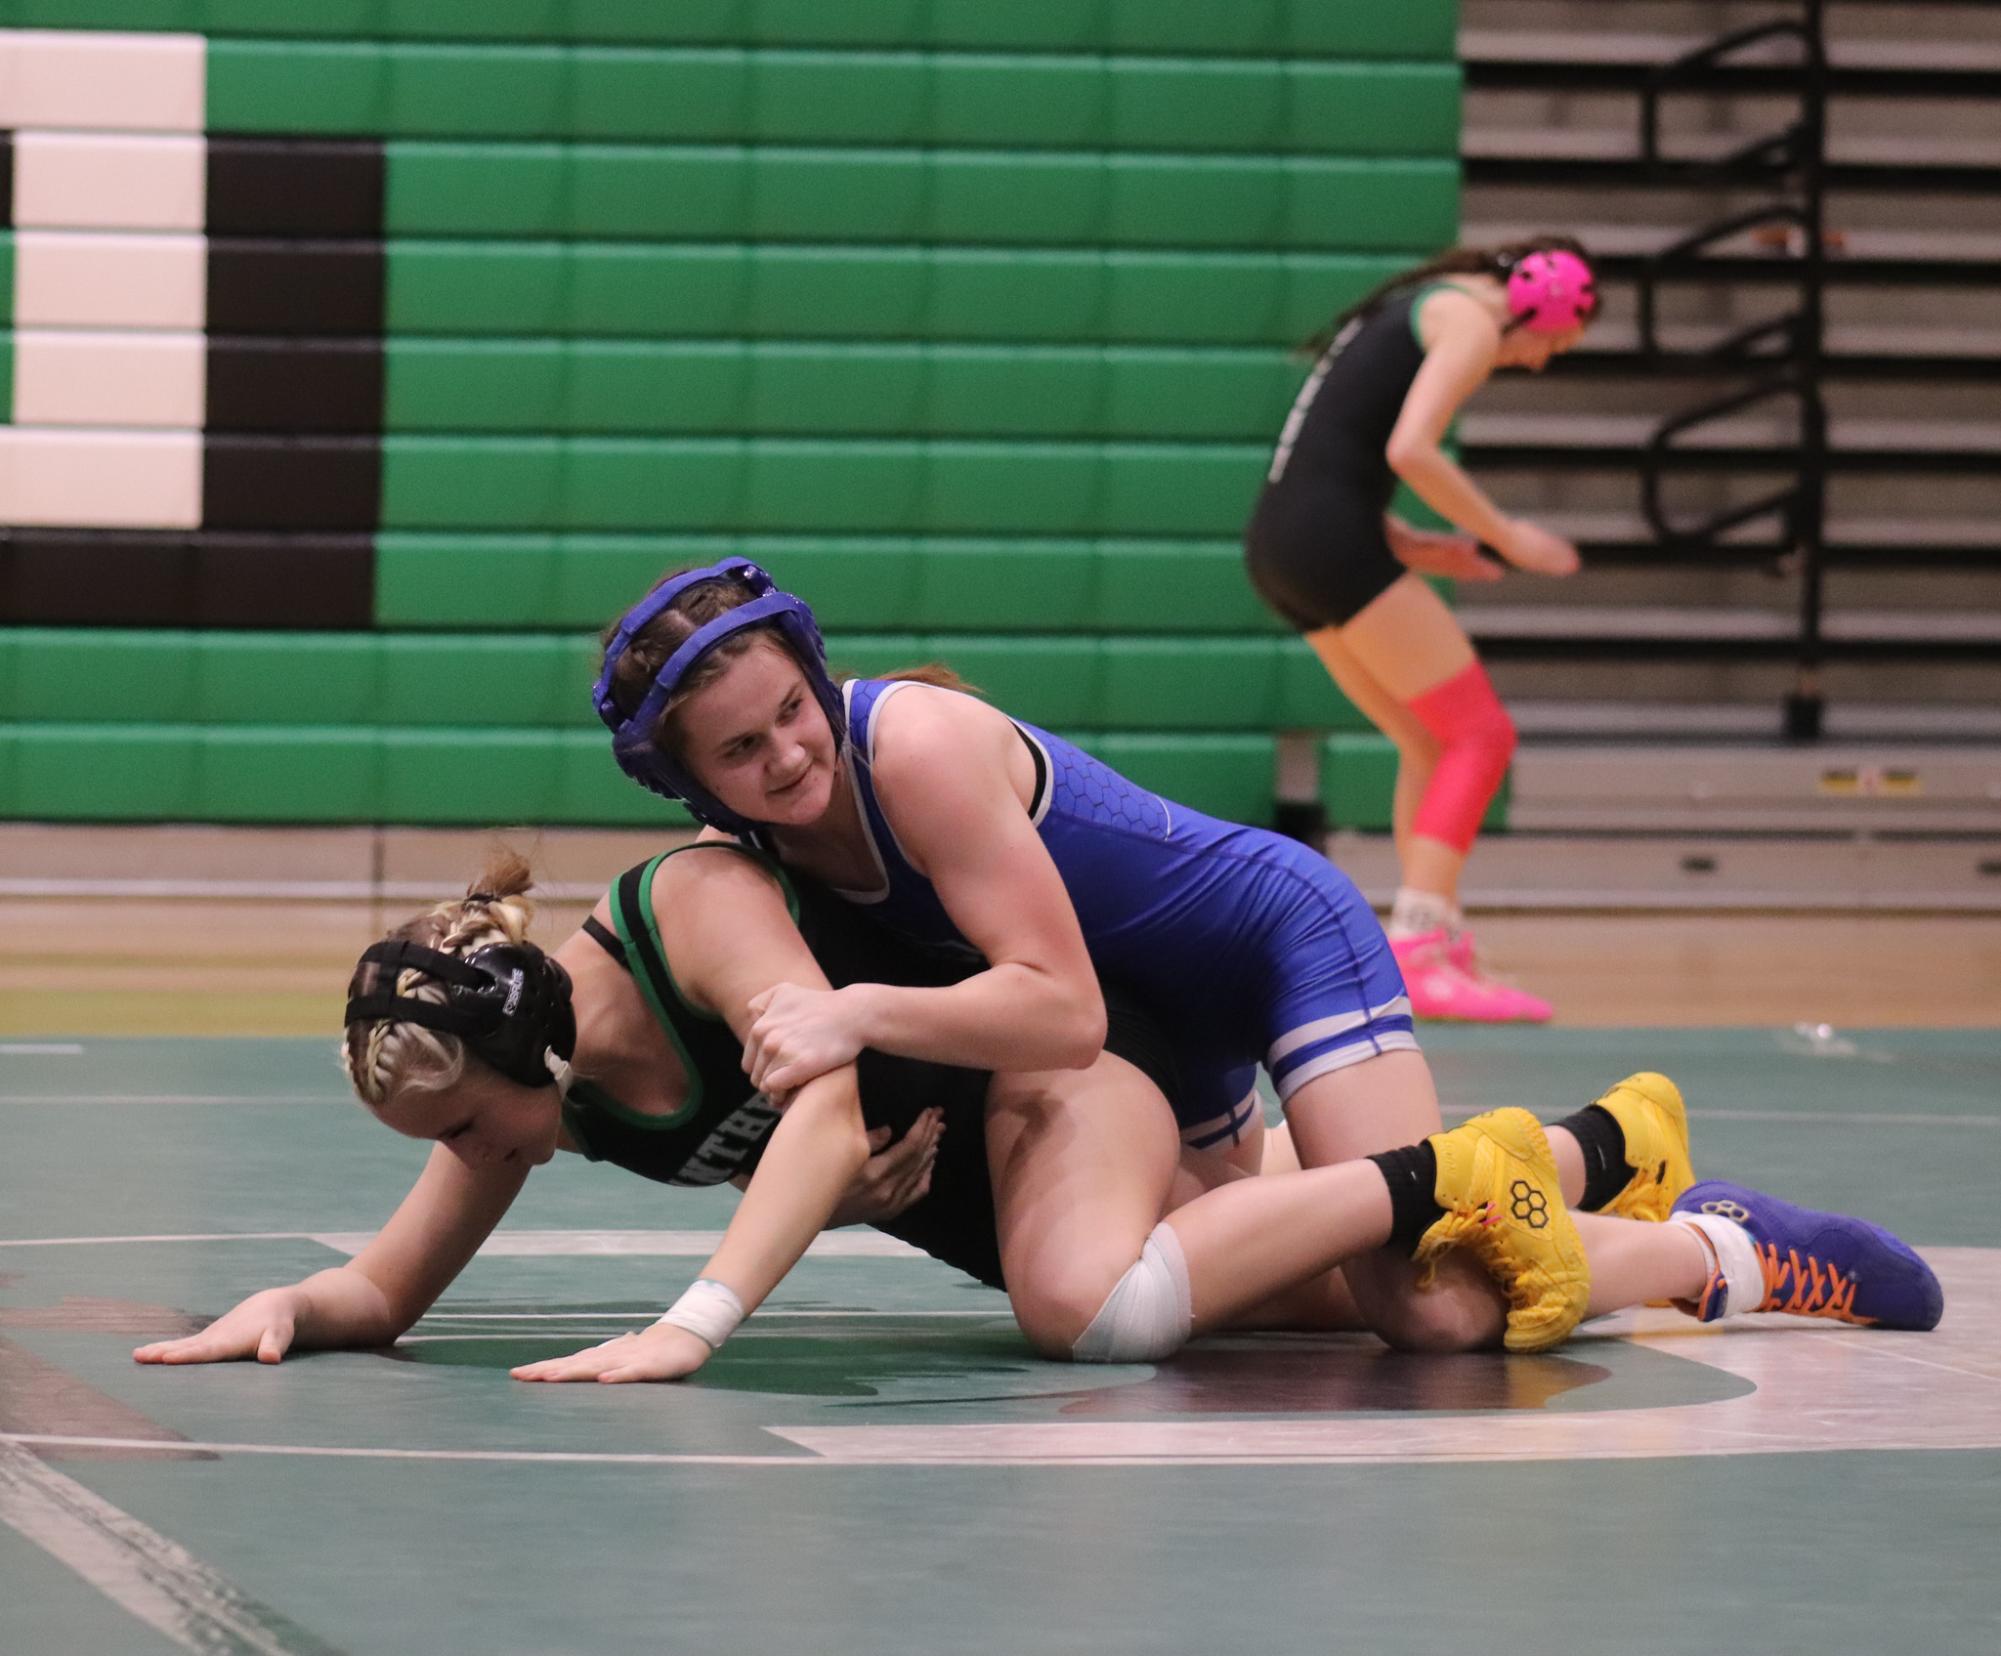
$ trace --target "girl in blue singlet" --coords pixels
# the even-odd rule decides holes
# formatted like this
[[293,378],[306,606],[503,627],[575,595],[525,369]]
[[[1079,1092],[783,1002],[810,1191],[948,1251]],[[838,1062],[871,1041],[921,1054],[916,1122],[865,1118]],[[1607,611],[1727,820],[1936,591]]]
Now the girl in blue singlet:
[[[1184,1078],[1176,1113],[1191,1147],[1208,1148],[1255,1138],[1260,1120],[1254,1073],[1263,1062],[1283,1104],[1314,1079],[1391,1051],[1415,1051],[1410,1011],[1394,961],[1370,909],[1346,877],[1296,841],[1211,817],[1152,795],[1059,737],[1017,721],[1009,721],[1034,776],[1023,808],[1061,876],[1098,972],[1136,992],[1175,1033]],[[877,783],[885,723],[893,727],[896,698],[939,698],[939,690],[900,680],[856,680],[844,686],[852,786],[873,878],[843,894],[893,929],[934,947],[969,946],[934,883],[914,866],[890,821]],[[955,717],[961,710],[948,702],[932,716]]]
[[[1131,1249],[1125,1226],[1066,1222],[1066,1190],[1110,1191],[1149,1225],[1164,1211],[1158,1179],[1131,1151],[1154,1131],[1151,1118],[1096,1072],[1106,1024],[1099,979],[1129,991],[1169,1029],[1182,1082],[1174,1108],[1184,1143],[1257,1171],[1265,1132],[1252,1085],[1260,1063],[1273,1075],[1299,1165],[1325,1171],[1360,1158],[1383,1158],[1393,1190],[1433,1192],[1434,1164],[1393,1160],[1440,1129],[1440,1111],[1393,956],[1373,914],[1344,875],[1296,843],[1158,798],[1059,738],[1021,723],[940,678],[832,684],[808,610],[741,559],[665,581],[613,631],[595,698],[627,773],[836,891],[895,931],[983,966],[945,989],[855,983],[834,992],[779,984],[759,997],[744,1056],[754,1081],[785,1090],[871,1049],[1043,1078],[1035,1110],[987,1111],[991,1163],[1017,1172],[998,1214],[1009,1282],[1099,1277]],[[1658,1219],[1691,1178],[1680,1097],[1662,1077],[1635,1078],[1528,1145],[1566,1202]],[[1405,1227],[1394,1246],[1343,1266],[1369,1325],[1402,1344],[1461,1349],[1498,1333],[1502,1313],[1488,1281],[1448,1259],[1450,1292],[1419,1295]],[[1558,1294],[1588,1275],[1617,1296],[1624,1260],[1642,1266],[1654,1244],[1617,1225],[1590,1265],[1548,1258],[1503,1280]],[[1181,1236],[1201,1301],[1201,1239]],[[1485,1208],[1473,1200],[1465,1240],[1476,1240]]]

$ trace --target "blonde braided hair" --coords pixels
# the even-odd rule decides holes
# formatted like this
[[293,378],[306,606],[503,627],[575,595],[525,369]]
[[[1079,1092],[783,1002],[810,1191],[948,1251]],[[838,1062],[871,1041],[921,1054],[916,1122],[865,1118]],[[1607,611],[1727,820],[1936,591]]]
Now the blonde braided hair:
[[[406,1022],[376,1019],[349,1025],[339,1051],[340,1066],[359,1098],[376,1110],[404,1091],[438,1091],[454,1085],[464,1074],[467,1047],[459,1037]],[[439,904],[390,931],[384,941],[411,941],[448,955],[464,956],[494,944],[523,944],[535,911],[525,895],[534,884],[529,864],[515,852],[498,848],[462,899]],[[445,987],[420,970],[406,967],[398,973],[392,991],[399,996],[441,1003],[447,999]],[[381,989],[379,965],[365,961],[349,980],[349,997]]]

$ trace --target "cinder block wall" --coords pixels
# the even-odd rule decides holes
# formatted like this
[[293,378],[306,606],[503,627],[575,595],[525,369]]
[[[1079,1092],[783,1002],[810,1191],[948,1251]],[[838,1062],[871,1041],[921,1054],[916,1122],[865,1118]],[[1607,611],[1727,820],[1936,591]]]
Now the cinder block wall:
[[[648,824],[680,819],[618,776],[586,703],[598,626],[668,568],[744,551],[818,605],[838,664],[859,672],[943,657],[1014,712],[1087,741],[1154,787],[1228,816],[1269,816],[1275,730],[1363,731],[1304,649],[1269,623],[1242,580],[1236,538],[1301,369],[1285,348],[1382,275],[1454,237],[1460,100],[1452,0],[840,0],[13,0],[0,41],[6,227],[0,285],[0,816],[31,819]],[[1371,737],[1344,735],[1346,822],[1387,821],[1387,776]]]

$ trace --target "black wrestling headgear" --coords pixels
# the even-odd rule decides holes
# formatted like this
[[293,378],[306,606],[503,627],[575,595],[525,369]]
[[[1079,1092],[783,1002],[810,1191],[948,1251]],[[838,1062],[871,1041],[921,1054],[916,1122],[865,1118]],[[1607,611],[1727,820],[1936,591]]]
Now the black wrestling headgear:
[[[377,966],[376,983],[390,986],[350,996],[344,1022],[383,1020],[413,1023],[459,1037],[484,1061],[512,1080],[531,1087],[555,1084],[546,1056],[551,1051],[567,1062],[573,1055],[577,1038],[571,980],[564,968],[533,944],[495,944],[455,957],[407,940],[380,942],[362,953],[361,964]],[[395,977],[405,968],[421,971],[446,986],[443,1003],[395,994]]]

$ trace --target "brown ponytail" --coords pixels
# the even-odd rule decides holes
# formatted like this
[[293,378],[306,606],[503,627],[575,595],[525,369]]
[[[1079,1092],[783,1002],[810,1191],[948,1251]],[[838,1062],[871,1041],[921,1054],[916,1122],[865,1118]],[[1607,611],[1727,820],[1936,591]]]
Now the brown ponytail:
[[885,680],[912,682],[955,691],[974,696],[983,695],[978,687],[967,682],[947,665],[935,661],[874,675]]

